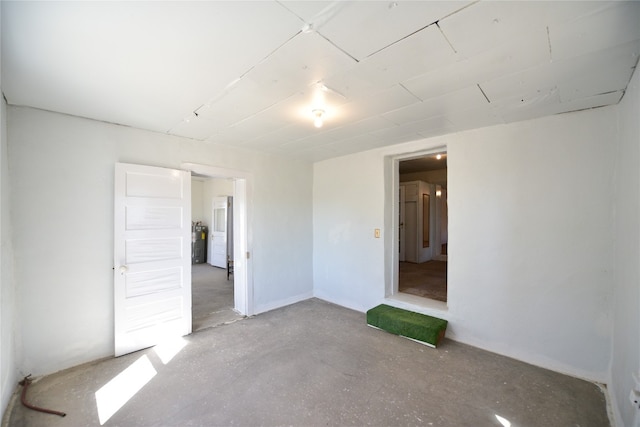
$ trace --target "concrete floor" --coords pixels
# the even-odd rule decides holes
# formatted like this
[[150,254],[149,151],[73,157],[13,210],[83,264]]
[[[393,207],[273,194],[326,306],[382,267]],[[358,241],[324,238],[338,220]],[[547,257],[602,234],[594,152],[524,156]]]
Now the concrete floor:
[[95,392],[133,363],[147,360],[158,373],[103,424],[107,426],[166,426],[347,425],[504,426],[507,420],[511,426],[609,426],[604,394],[596,385],[448,340],[435,349],[368,327],[364,314],[312,299],[237,322],[203,330],[184,338],[185,346],[170,361],[163,363],[153,349],[84,365],[41,378],[29,388],[28,398],[34,404],[67,412],[66,418],[30,411],[17,404],[7,410],[8,426],[98,426],[99,422]]
[[194,264],[192,267],[192,330],[196,331],[226,323],[232,322],[244,318],[233,310],[234,304],[234,287],[233,274],[227,281],[227,274],[226,269],[214,267],[208,264]]

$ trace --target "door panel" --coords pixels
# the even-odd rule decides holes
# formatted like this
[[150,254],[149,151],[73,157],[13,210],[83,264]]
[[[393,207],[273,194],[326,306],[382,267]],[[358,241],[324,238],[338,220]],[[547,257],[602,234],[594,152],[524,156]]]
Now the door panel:
[[151,294],[160,291],[166,291],[178,289],[182,286],[182,268],[174,268],[143,272],[139,273],[127,273],[125,280],[126,282],[125,287],[126,297],[129,298]]
[[180,259],[183,255],[182,244],[184,240],[178,236],[173,238],[155,239],[138,239],[126,241],[125,245],[126,249],[125,261],[128,266],[136,263],[140,263],[176,259]]
[[190,248],[191,240],[190,173],[183,171],[137,165],[116,163],[115,172],[114,265],[115,352],[117,356],[151,346],[168,337],[185,335],[191,332],[191,271]]
[[213,226],[210,233],[211,241],[211,265],[222,268],[226,268],[227,264],[227,216],[228,202],[227,197],[215,197],[212,202],[213,216]]
[[174,229],[181,226],[183,218],[182,217],[183,213],[181,207],[160,207],[156,208],[136,206],[131,206],[126,208],[126,230],[133,230],[160,229]]
[[[160,175],[143,171],[128,171],[126,178],[126,197],[160,198],[180,199],[183,195],[182,183],[178,174],[170,174]],[[180,173],[181,171],[175,171]]]

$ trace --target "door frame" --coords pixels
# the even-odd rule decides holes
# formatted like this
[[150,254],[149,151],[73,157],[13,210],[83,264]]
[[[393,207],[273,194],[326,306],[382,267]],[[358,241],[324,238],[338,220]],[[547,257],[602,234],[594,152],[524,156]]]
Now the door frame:
[[194,163],[181,163],[181,169],[210,178],[232,179],[234,183],[234,212],[233,234],[234,244],[234,309],[239,313],[246,316],[254,315],[254,298],[251,251],[252,233],[251,221],[249,221],[252,205],[253,175],[244,171]]
[[405,187],[399,185],[399,203],[398,207],[399,213],[399,220],[398,241],[399,247],[398,251],[399,261],[401,262],[405,261],[406,256],[405,245],[405,226],[404,228],[405,220]]
[[385,164],[386,176],[391,179],[386,179],[385,190],[385,228],[392,230],[392,235],[385,249],[385,297],[390,297],[398,293],[399,281],[399,276],[400,248],[399,244],[400,236],[400,188],[399,165],[400,161],[414,159],[442,152],[448,152],[447,145],[436,145],[422,150],[391,155],[385,158]]

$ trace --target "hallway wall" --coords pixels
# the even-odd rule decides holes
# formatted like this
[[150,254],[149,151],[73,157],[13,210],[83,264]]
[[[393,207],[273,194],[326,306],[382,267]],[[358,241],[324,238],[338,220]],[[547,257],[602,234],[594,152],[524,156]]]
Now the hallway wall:
[[191,210],[192,222],[201,222],[205,220],[205,214],[203,192],[205,181],[201,178],[197,178],[191,177]]
[[[602,108],[452,134],[314,163],[314,291],[317,296],[345,306],[364,311],[385,301],[385,283],[391,280],[392,210],[395,197],[392,191],[391,156],[445,147],[448,154],[449,246],[448,305],[446,309],[418,308],[423,312],[450,320],[447,335],[457,340],[558,371],[598,381],[606,381],[610,360],[613,283],[612,192],[616,121],[614,108]],[[374,239],[373,228],[383,228],[383,239]]]
[[611,377],[609,382],[615,417],[620,426],[640,426],[640,412],[632,406],[629,400],[629,393],[633,386],[632,373],[640,373],[640,198],[640,74],[636,71],[621,103],[617,105],[619,138],[616,156],[615,182],[612,190],[615,194],[614,266],[615,288],[613,304],[613,325],[612,348]]
[[246,171],[252,175],[253,181],[248,211],[255,308],[258,312],[309,297],[312,293],[312,210],[311,202],[312,172],[310,164],[211,143],[207,143],[28,108],[8,107],[8,134],[12,189],[11,200],[14,213],[15,258],[20,334],[24,339],[22,369],[35,375],[44,374],[113,354],[113,191],[114,162],[122,162],[178,168],[184,161]]
[[20,357],[20,337],[18,333],[18,314],[17,299],[14,276],[14,265],[12,235],[9,166],[7,144],[7,106],[3,97],[0,101],[0,235],[0,420],[17,384],[19,372],[18,368]]

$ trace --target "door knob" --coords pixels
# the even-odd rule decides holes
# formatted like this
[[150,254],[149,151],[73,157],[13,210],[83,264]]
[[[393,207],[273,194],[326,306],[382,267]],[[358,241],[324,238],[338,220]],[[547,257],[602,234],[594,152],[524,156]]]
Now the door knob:
[[121,275],[123,275],[128,272],[128,267],[125,265],[123,265],[119,267],[119,272],[120,270]]

